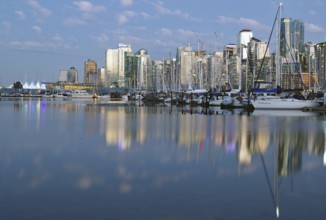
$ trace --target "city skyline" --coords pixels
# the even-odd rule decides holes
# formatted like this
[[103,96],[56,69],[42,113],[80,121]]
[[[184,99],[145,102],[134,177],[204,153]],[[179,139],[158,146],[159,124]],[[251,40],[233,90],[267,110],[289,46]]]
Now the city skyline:
[[[129,0],[64,1],[60,0],[55,2],[35,0],[17,1],[10,1],[0,0],[1,23],[0,42],[2,62],[0,70],[0,85],[8,85],[18,80],[25,81],[54,81],[58,79],[60,70],[75,67],[82,76],[84,71],[83,65],[86,60],[91,59],[97,62],[98,68],[104,67],[105,51],[110,48],[117,48],[119,43],[131,44],[133,53],[144,48],[153,60],[175,57],[178,46],[189,45],[195,50],[201,46],[209,53],[215,51],[222,51],[226,44],[232,43],[236,44],[238,32],[244,29],[252,30],[254,37],[264,41],[268,39],[278,6],[277,1],[263,1],[253,0],[243,1],[191,2],[183,0],[176,2],[169,0],[165,1]],[[326,3],[318,0],[312,2],[288,0],[282,2],[284,6],[282,17],[289,17],[303,21],[305,29],[305,42],[319,43],[325,41],[325,17],[322,13]]]

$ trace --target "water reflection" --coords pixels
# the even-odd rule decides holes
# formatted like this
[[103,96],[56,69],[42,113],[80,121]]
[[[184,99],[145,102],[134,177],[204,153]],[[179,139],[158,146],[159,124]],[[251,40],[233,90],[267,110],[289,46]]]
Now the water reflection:
[[[1,122],[17,121],[14,127],[9,124],[0,135],[0,164],[1,168],[0,195],[3,199],[0,206],[3,211],[0,218],[9,219],[28,217],[32,219],[41,219],[49,216],[61,219],[68,215],[75,219],[86,219],[83,214],[96,218],[127,219],[274,219],[276,214],[271,204],[275,201],[275,207],[280,207],[280,215],[286,217],[302,214],[306,215],[306,210],[300,209],[296,212],[298,201],[295,196],[308,197],[313,204],[324,204],[313,196],[317,194],[324,198],[323,190],[326,179],[321,168],[323,157],[325,153],[325,126],[322,117],[269,117],[265,115],[213,114],[191,113],[180,108],[149,107],[126,105],[97,105],[81,102],[45,102],[39,100],[28,102],[1,102],[0,115]],[[306,175],[310,178],[301,178],[297,185],[299,190],[296,194],[284,187],[287,179],[291,179],[296,174]],[[318,212],[309,215],[316,219],[323,213],[317,208]],[[36,206],[45,211],[36,212]],[[27,204],[22,202],[30,200],[34,202]],[[20,121],[24,121],[23,126],[18,126]],[[308,176],[307,171],[314,171]],[[272,193],[272,201],[268,190]],[[126,207],[129,211],[124,213]]]
[[[174,108],[138,107],[128,105],[118,106],[98,106],[93,103],[63,102],[52,102],[41,100],[21,100],[17,99],[11,103],[15,111],[21,111],[20,117],[24,122],[33,124],[37,130],[42,126],[42,119],[51,115],[55,111],[65,113],[69,112],[76,113],[82,113],[84,120],[84,129],[87,134],[99,133],[105,137],[106,146],[115,147],[122,151],[129,149],[133,146],[143,145],[147,142],[158,141],[168,144],[172,142],[183,148],[199,148],[199,152],[208,147],[219,147],[224,148],[226,152],[236,153],[239,164],[250,164],[252,156],[266,152],[270,146],[279,146],[284,158],[288,157],[289,153],[285,153],[290,149],[293,155],[300,154],[304,151],[324,155],[324,128],[322,123],[318,123],[318,117],[255,117],[242,114],[244,110],[222,110],[217,108],[206,111],[216,111],[218,115],[202,114],[205,108]],[[282,115],[279,111],[276,115]],[[298,158],[298,167],[300,162]]]

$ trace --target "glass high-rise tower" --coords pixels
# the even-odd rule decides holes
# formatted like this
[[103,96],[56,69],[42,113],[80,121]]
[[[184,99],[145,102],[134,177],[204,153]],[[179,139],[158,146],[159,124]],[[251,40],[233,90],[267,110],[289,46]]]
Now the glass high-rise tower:
[[294,57],[297,53],[304,52],[304,23],[298,20],[297,19],[293,20],[290,18],[282,18],[281,21],[280,43],[280,48],[281,56],[285,57],[289,55],[290,51]]

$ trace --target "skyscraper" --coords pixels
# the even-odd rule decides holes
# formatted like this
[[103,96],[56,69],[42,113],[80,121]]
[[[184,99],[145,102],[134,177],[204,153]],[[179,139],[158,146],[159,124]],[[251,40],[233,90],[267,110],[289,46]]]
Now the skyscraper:
[[253,36],[253,34],[251,30],[247,29],[244,29],[240,31],[238,35],[238,46],[237,44],[238,50],[238,55],[241,56],[241,60],[245,60],[247,59],[248,51],[248,45],[250,41]]
[[118,48],[119,53],[118,54],[119,58],[118,67],[118,83],[119,87],[124,87],[125,85],[125,59],[126,53],[131,52],[132,52],[131,45],[127,44],[119,44],[119,50]]
[[137,74],[136,78],[137,86],[138,89],[148,89],[152,90],[154,87],[154,81],[153,76],[154,75],[150,74],[150,70],[152,67],[151,63],[152,61],[149,56],[147,51],[143,49],[142,49],[138,51],[135,54],[137,58]]
[[120,87],[124,87],[125,85],[125,59],[126,53],[131,52],[132,52],[131,45],[127,44],[119,44],[119,45],[118,49],[108,49],[106,53],[105,60],[105,68],[109,78],[110,84],[116,84]]
[[96,79],[97,71],[97,65],[96,61],[89,59],[88,60],[84,62],[84,83],[94,83]]
[[68,70],[67,75],[67,82],[76,83],[78,83],[78,71],[73,67],[72,67]]
[[291,41],[291,18],[282,18],[281,20],[280,37],[280,54],[281,56],[285,56],[289,53],[290,49]]
[[294,48],[295,52],[303,53],[305,49],[304,46],[304,23],[296,19],[292,22],[293,33],[292,36],[292,48]]
[[103,85],[107,86],[106,82],[106,78],[105,69],[104,67],[100,68],[98,70],[98,77],[96,82]]
[[68,75],[67,77],[68,74],[68,71],[65,69],[63,69],[59,71],[59,81],[62,82],[67,82]]
[[114,83],[118,81],[118,49],[109,49],[106,51],[105,58],[105,70],[108,81],[107,79],[108,85],[112,85]]
[[289,53],[293,53],[291,54],[296,57],[298,52],[304,52],[304,23],[298,20],[297,19],[292,21],[292,19],[290,18],[282,18],[281,20],[280,45],[281,56],[285,57],[289,56]]
[[192,49],[192,47],[187,46],[189,47],[179,47],[177,50],[177,55],[176,59],[178,72],[179,74],[178,78],[181,86],[185,89],[192,89],[193,78],[194,68],[193,69],[195,53]]

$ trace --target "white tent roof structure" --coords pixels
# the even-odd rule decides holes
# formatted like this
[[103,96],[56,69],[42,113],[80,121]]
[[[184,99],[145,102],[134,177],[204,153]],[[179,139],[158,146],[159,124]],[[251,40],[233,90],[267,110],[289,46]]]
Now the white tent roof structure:
[[23,85],[23,89],[44,89],[45,91],[46,87],[45,84],[38,82],[36,84],[33,82],[32,81],[29,85],[28,82],[25,82]]

